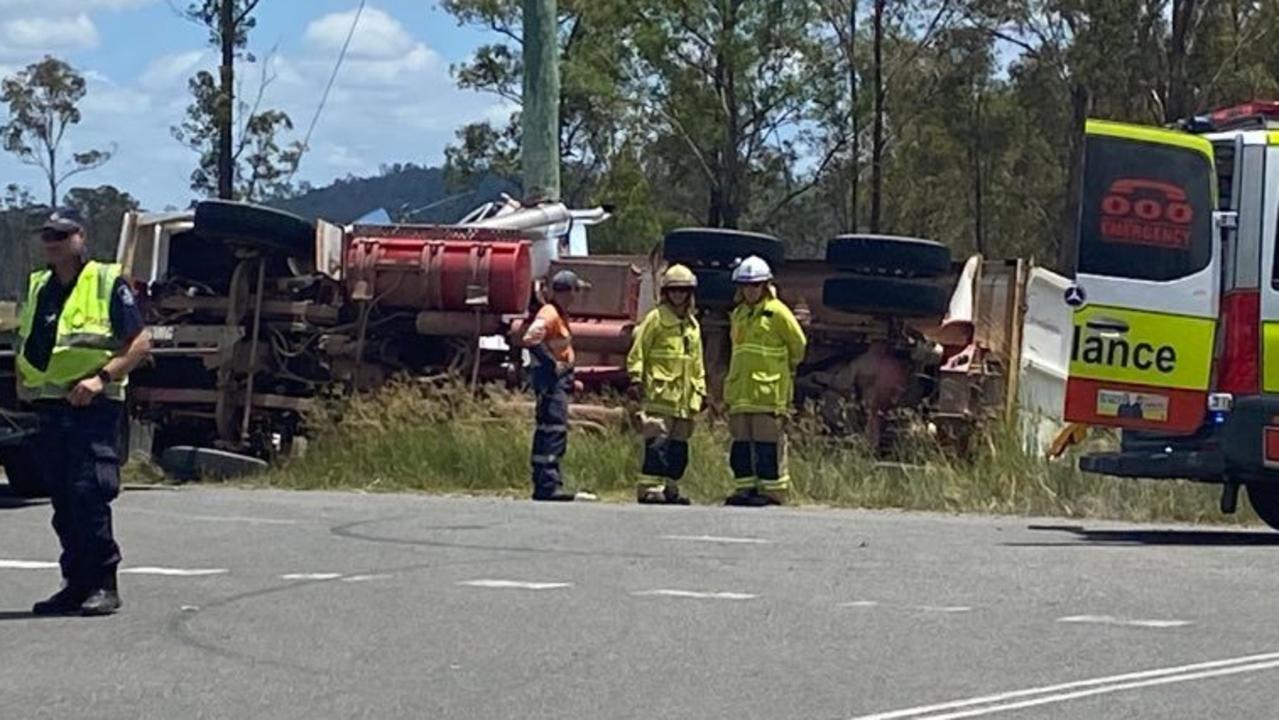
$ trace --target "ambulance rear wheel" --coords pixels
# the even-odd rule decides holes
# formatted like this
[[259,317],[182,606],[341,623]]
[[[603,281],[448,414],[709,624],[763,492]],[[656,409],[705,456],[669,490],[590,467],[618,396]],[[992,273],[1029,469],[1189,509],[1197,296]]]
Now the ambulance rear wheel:
[[1247,485],[1248,496],[1250,504],[1260,519],[1273,529],[1279,530],[1279,483],[1254,482]]

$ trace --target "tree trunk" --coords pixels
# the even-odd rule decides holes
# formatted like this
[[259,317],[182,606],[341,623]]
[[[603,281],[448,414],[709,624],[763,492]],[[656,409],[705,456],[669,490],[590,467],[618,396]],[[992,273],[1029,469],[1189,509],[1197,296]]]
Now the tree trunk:
[[856,65],[856,44],[858,0],[850,0],[849,21],[849,37],[846,51],[847,55],[850,93],[851,139],[851,198],[848,227],[848,232],[857,232],[859,228],[860,145],[860,131],[858,109],[858,81]]
[[218,197],[222,199],[233,199],[234,175],[233,142],[234,90],[234,54],[236,34],[234,13],[235,7],[233,0],[221,0],[219,8],[219,34],[221,50],[219,101],[217,120],[218,142],[217,172],[218,176]]
[[1057,263],[1059,272],[1069,277],[1074,277],[1077,257],[1077,238],[1079,222],[1079,204],[1082,185],[1084,150],[1084,136],[1087,117],[1090,111],[1091,99],[1089,89],[1081,82],[1077,81],[1071,91],[1071,124],[1066,162],[1068,176],[1067,193],[1063,207],[1063,216],[1059,224]]
[[872,183],[870,203],[870,233],[880,233],[883,175],[884,115],[885,89],[883,83],[883,18],[886,0],[875,0],[873,18],[874,105],[872,151]]
[[49,207],[51,211],[57,208],[59,204],[57,196],[58,183],[56,157],[56,149],[51,145],[47,147],[47,154],[49,159],[48,184],[50,195],[50,202]]
[[1168,74],[1164,121],[1170,123],[1186,117],[1190,112],[1187,83],[1186,64],[1190,40],[1189,33],[1196,10],[1197,0],[1173,0],[1171,14],[1171,31],[1168,54]]
[[723,102],[726,112],[723,147],[721,155],[723,173],[721,227],[737,229],[742,211],[742,161],[740,156],[742,132],[739,103],[736,95],[735,72],[730,55],[725,51],[724,44],[731,43],[736,33],[736,14],[740,3],[735,0],[728,4],[723,23],[723,35],[716,59],[717,69],[717,78],[721,81]]

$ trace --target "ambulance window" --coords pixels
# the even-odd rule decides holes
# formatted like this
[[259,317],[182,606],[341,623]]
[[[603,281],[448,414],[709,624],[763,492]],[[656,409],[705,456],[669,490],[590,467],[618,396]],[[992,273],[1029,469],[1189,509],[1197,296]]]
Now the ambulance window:
[[1184,148],[1109,137],[1089,136],[1085,151],[1085,169],[1080,216],[1078,272],[1154,281],[1165,281],[1185,277],[1206,268],[1211,259],[1212,177],[1215,171],[1203,154]]

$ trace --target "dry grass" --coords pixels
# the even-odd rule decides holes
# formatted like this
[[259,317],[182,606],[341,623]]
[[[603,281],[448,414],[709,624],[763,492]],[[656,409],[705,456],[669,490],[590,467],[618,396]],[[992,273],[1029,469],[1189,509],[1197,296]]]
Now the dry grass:
[[[1237,516],[1223,516],[1217,509],[1218,487],[1179,482],[1119,480],[1080,473],[1071,458],[1051,463],[1023,452],[1017,433],[1010,428],[989,429],[962,458],[947,453],[928,439],[915,438],[903,463],[876,462],[862,446],[822,436],[810,422],[800,418],[792,430],[791,469],[796,502],[833,506],[1117,519],[1140,521],[1169,520],[1208,523],[1254,524],[1258,520],[1245,506]],[[331,406],[324,415],[311,419],[317,433],[309,453],[254,482],[284,488],[526,495],[529,490],[528,454],[532,419],[497,416],[491,408],[511,395],[493,390],[477,396],[457,386],[399,384]],[[631,497],[640,462],[638,438],[625,431],[603,433],[573,430],[565,466],[570,487],[593,490],[608,499],[623,500]],[[726,430],[722,422],[701,421],[694,438],[690,466],[682,487],[696,502],[717,503],[731,491]]]

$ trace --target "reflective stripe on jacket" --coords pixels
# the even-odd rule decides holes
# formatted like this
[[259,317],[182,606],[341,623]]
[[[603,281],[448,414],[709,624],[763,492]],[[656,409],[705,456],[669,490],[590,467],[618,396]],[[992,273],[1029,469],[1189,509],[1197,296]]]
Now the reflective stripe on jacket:
[[[18,351],[15,362],[19,377],[18,390],[22,400],[63,400],[80,380],[93,376],[104,367],[123,345],[113,337],[110,318],[111,295],[121,272],[120,265],[89,261],[83,268],[64,304],[58,321],[53,350],[47,369],[40,370],[29,363],[25,356],[25,343],[34,326],[34,316],[40,293],[54,276],[49,268],[31,273],[26,303],[21,314]],[[111,400],[124,401],[127,378],[108,384],[102,395]]]
[[725,386],[725,398],[730,414],[747,413],[785,414],[790,411],[793,400],[794,374],[804,357],[807,341],[803,331],[790,309],[777,298],[775,290],[770,288],[762,300],[752,305],[741,303],[731,313],[732,356]]
[[631,382],[640,384],[644,391],[644,412],[680,418],[691,418],[701,409],[707,390],[699,322],[692,315],[682,318],[665,302],[650,312],[633,333],[633,343],[627,359],[627,367]]

